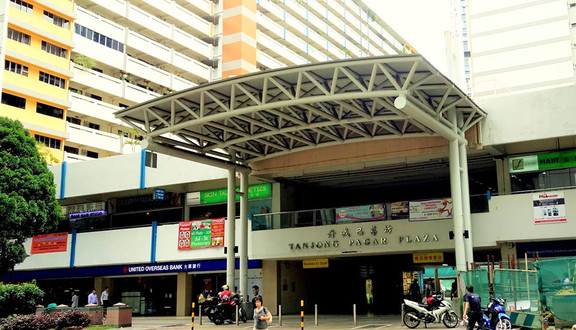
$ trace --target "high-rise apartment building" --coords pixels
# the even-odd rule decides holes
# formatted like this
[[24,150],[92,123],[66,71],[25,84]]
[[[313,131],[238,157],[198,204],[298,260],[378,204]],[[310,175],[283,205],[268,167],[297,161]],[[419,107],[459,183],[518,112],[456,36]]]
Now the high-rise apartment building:
[[0,75],[2,83],[2,103],[0,109],[0,115],[21,121],[35,139],[48,147],[56,161],[63,161],[62,149],[66,140],[66,116],[71,104],[68,98],[69,79],[73,74],[70,68],[70,54],[73,47],[72,32],[74,19],[73,2],[66,0],[38,1],[6,0],[0,2],[1,22],[0,36],[1,44],[0,57],[4,62],[5,68]]
[[480,97],[513,92],[525,92],[574,85],[575,77],[574,71],[576,42],[576,2],[572,0],[532,1],[481,1],[471,0],[469,5],[472,57],[474,72],[474,88],[476,97]]
[[5,0],[2,8],[9,14],[5,16],[2,55],[6,57],[3,83],[2,114],[22,121],[38,140],[50,147],[59,160],[68,161],[84,160],[134,152],[140,149],[136,131],[117,120],[113,113],[123,108],[176,91],[235,75],[308,63],[378,55],[406,53],[413,51],[407,43],[360,1],[346,0],[335,1],[261,0],[216,1],[202,0],[116,0],[110,1],[88,0],[57,0],[37,1]]

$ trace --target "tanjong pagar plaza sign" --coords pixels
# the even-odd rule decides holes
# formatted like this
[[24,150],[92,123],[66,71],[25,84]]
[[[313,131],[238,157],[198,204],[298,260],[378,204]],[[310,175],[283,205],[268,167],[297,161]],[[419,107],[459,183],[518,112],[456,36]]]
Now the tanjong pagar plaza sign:
[[291,250],[302,250],[327,249],[341,247],[353,247],[370,246],[387,245],[391,239],[396,239],[399,244],[413,244],[429,242],[435,242],[439,241],[438,235],[429,233],[415,234],[402,234],[392,238],[393,228],[391,225],[381,225],[383,226],[372,225],[367,231],[362,227],[350,227],[346,226],[342,230],[338,231],[334,229],[329,230],[325,239],[314,241],[292,242],[287,244]]

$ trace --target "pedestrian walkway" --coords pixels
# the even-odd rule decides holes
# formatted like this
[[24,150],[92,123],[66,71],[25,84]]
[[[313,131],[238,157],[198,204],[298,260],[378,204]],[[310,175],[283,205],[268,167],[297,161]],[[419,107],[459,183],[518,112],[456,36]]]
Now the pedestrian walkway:
[[[357,317],[356,326],[352,315],[320,315],[318,318],[318,325],[315,325],[314,316],[306,317],[304,321],[304,328],[315,330],[346,329],[407,329],[402,323],[400,315],[375,315],[371,316],[363,315]],[[132,329],[169,329],[176,330],[191,329],[191,317],[133,317]],[[252,329],[253,325],[253,321],[249,320],[245,323],[240,322],[239,325],[232,324],[214,325],[205,316],[201,325],[198,318],[195,319],[195,324],[194,329],[209,329],[218,328],[224,330],[247,329]],[[269,328],[279,330],[293,330],[300,329],[300,315],[288,315],[282,317],[282,326],[279,325],[279,320],[278,316],[274,316],[274,320],[272,324]],[[445,329],[444,324],[428,324],[428,328],[433,329]],[[424,329],[424,325],[422,322],[418,328]]]

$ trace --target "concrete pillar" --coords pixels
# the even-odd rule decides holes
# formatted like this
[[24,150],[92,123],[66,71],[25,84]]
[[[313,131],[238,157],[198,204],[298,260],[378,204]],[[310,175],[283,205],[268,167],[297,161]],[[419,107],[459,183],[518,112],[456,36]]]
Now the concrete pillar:
[[[461,171],[459,153],[459,141],[455,139],[450,141],[449,142],[449,153],[450,180],[452,201],[454,228],[455,251],[456,257],[456,266],[458,271],[466,271],[466,259],[463,233],[464,231],[462,205],[461,177],[460,172]],[[448,119],[456,126],[456,115],[454,109],[448,111]]]
[[192,282],[192,275],[185,272],[178,272],[177,275],[177,285],[176,308],[176,316],[187,316],[191,315],[191,305],[194,297],[192,296],[193,292]]
[[260,292],[263,298],[265,306],[268,308],[273,315],[277,315],[278,309],[278,305],[281,304],[280,293],[282,289],[282,285],[280,282],[280,276],[279,271],[280,262],[273,260],[262,260],[262,286]]
[[245,302],[249,292],[248,291],[247,269],[248,261],[248,173],[242,172],[240,174],[240,189],[241,193],[240,202],[240,228],[239,259],[239,287],[241,295],[243,296]]
[[235,205],[235,181],[236,169],[228,169],[228,180],[227,189],[228,195],[227,204],[227,217],[225,225],[225,238],[227,250],[226,284],[230,287],[231,290],[234,290],[235,276]]
[[[467,163],[467,155],[466,146],[463,144],[459,144],[459,153],[461,184],[462,199],[463,223],[463,229],[468,231],[468,238],[464,240],[466,262],[471,264],[474,260],[473,253],[473,240],[471,224],[471,211],[470,202],[469,183],[469,179]],[[464,137],[464,134],[461,135]]]

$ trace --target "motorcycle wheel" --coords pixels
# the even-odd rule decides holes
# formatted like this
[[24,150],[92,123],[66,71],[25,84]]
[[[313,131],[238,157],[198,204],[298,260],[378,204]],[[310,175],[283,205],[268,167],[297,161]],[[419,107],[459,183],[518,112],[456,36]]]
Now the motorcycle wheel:
[[444,324],[447,328],[453,328],[457,326],[458,324],[458,317],[456,313],[452,311],[445,313],[443,318],[442,320]]
[[412,311],[411,311],[404,314],[403,321],[404,325],[409,328],[416,328],[420,324],[420,320],[418,318],[416,313]]
[[512,325],[510,320],[508,319],[503,318],[499,320],[499,321],[496,325],[496,329],[499,330],[508,330],[512,329]]
[[240,308],[240,320],[244,323],[248,322],[247,321],[247,315],[246,311],[242,308]]

